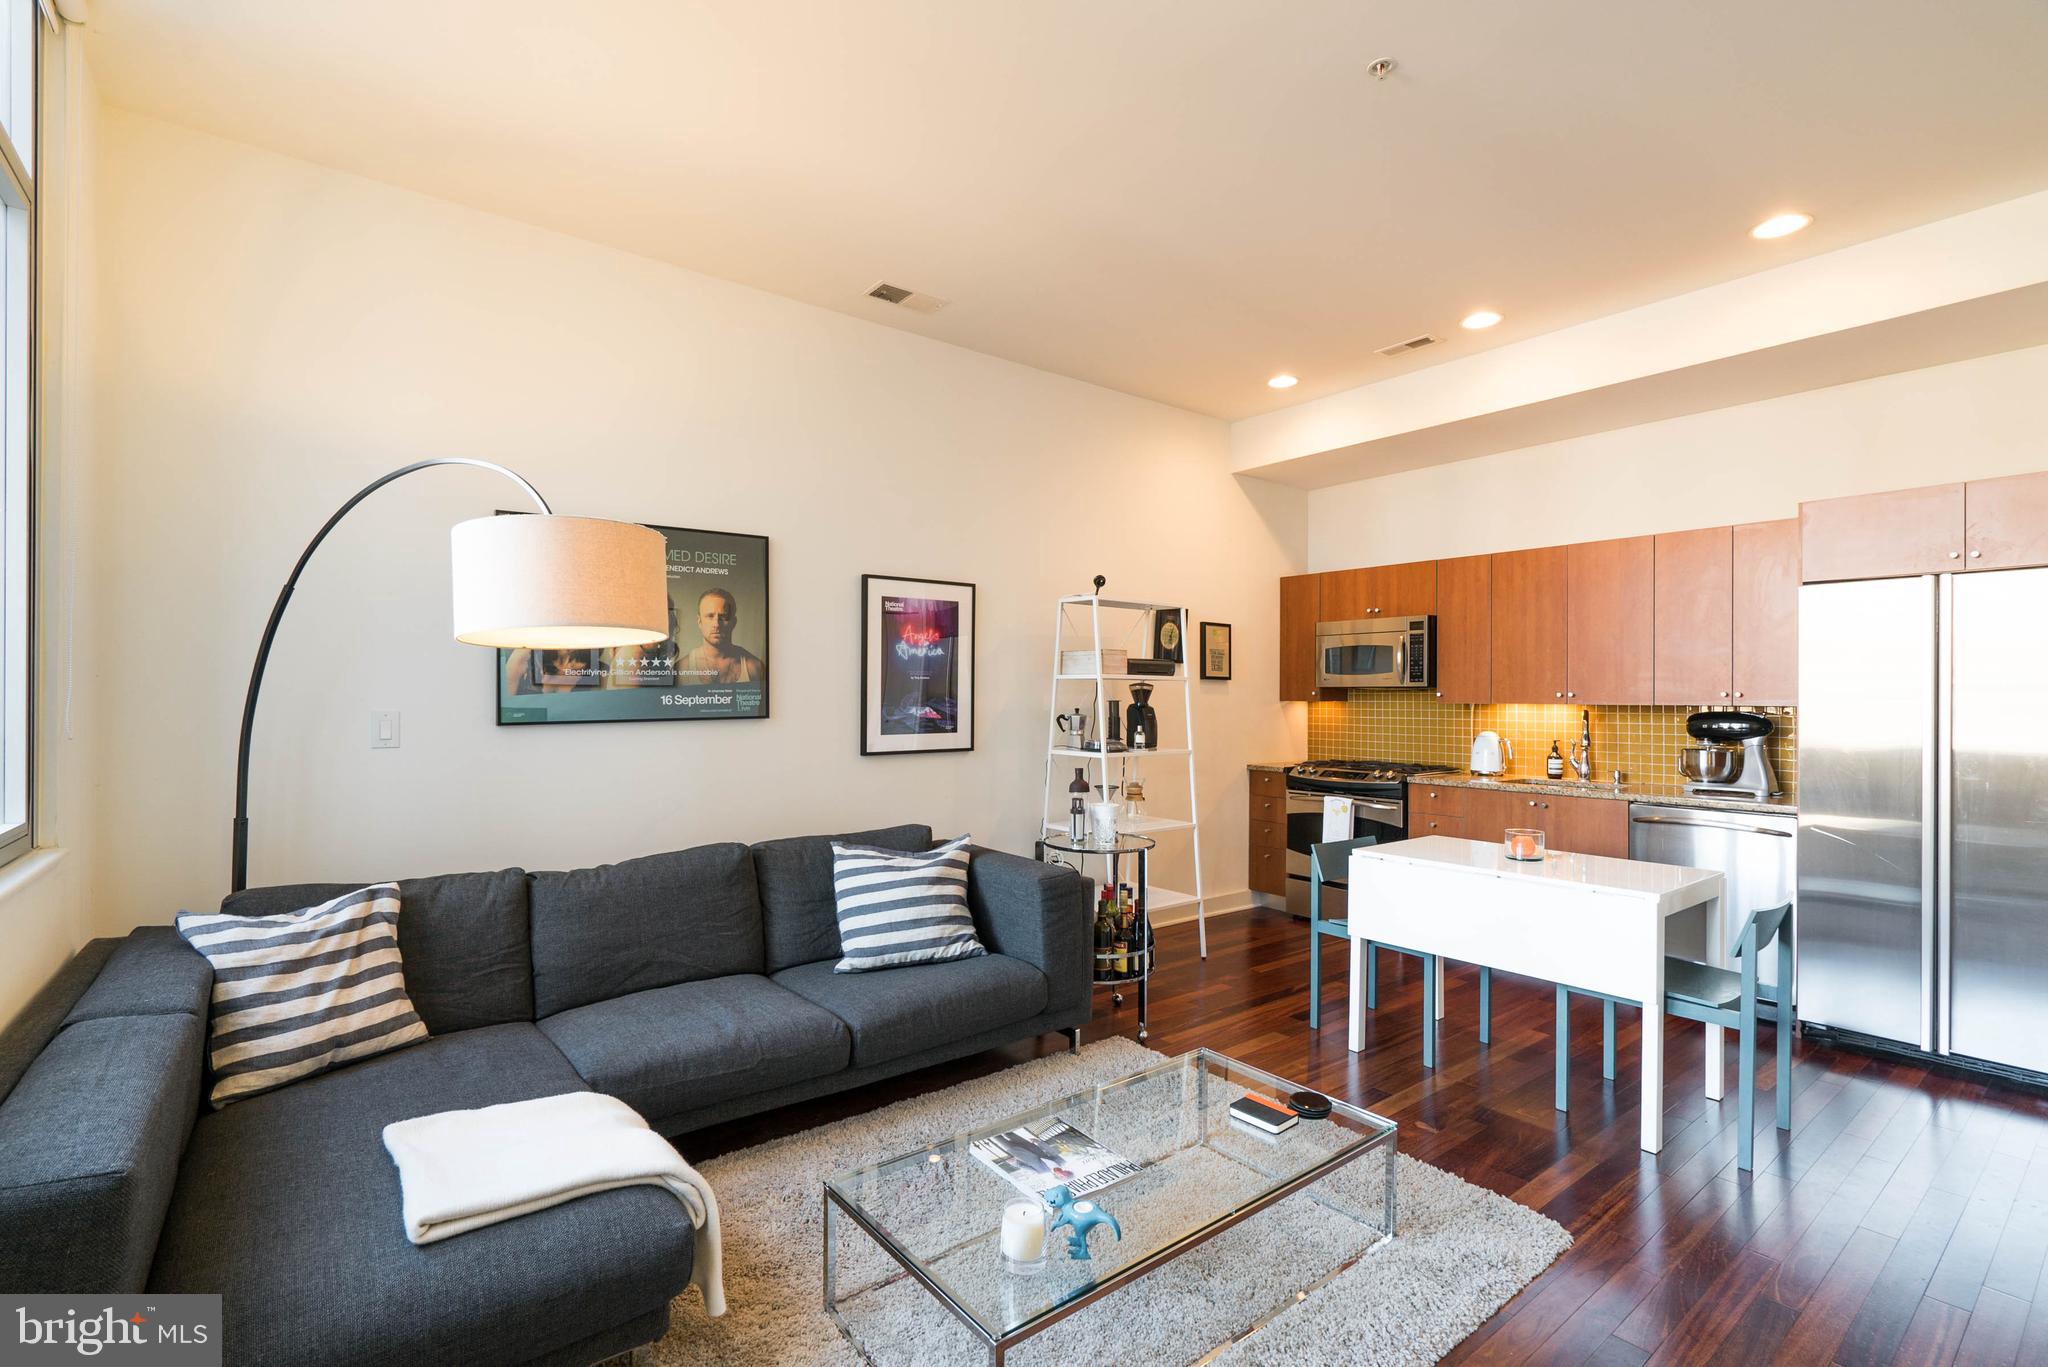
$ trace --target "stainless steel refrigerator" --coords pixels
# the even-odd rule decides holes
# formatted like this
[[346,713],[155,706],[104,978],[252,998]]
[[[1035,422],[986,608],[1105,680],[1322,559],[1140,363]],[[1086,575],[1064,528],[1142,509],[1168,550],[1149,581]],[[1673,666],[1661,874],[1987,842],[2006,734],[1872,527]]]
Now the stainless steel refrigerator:
[[2048,1075],[2048,568],[1808,585],[1800,593],[1800,650],[1798,902],[1800,1016],[1811,1025],[1971,1063]]

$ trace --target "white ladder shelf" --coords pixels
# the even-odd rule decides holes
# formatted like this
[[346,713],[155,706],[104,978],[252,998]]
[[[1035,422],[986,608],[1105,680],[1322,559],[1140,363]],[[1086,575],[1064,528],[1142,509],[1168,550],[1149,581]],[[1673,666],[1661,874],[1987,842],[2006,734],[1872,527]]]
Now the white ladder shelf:
[[[1200,957],[1207,955],[1198,819],[1189,623],[1187,609],[1087,594],[1064,596],[1057,601],[1047,728],[1048,747],[1041,807],[1044,833],[1067,830],[1066,782],[1056,782],[1056,766],[1064,760],[1095,767],[1091,780],[1102,786],[1105,795],[1112,784],[1120,790],[1131,763],[1152,759],[1183,759],[1186,767],[1186,814],[1149,815],[1118,821],[1119,832],[1156,837],[1164,833],[1188,832],[1191,842],[1192,892],[1152,887],[1147,895],[1146,920],[1165,910],[1194,905]],[[1161,693],[1176,680],[1182,685],[1180,716],[1184,744],[1132,750],[1082,749],[1065,743],[1056,720],[1061,713],[1061,685],[1089,685],[1093,691],[1094,735],[1099,743],[1107,738],[1108,684],[1150,683]],[[1153,615],[1171,613],[1179,625],[1182,658],[1170,676],[1102,671],[1105,638],[1113,649],[1121,639],[1130,655],[1149,654]],[[1067,650],[1092,650],[1097,668],[1091,672],[1065,673],[1061,667]],[[1174,732],[1162,708],[1160,730]],[[1147,807],[1157,814],[1148,788]],[[1086,619],[1070,624],[1070,614]],[[1111,615],[1105,632],[1105,614]]]

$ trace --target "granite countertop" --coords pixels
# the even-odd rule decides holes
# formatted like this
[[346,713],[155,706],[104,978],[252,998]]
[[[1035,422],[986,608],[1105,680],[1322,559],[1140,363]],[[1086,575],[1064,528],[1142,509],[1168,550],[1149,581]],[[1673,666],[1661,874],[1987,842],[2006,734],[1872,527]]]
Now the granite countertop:
[[1457,771],[1419,776],[1409,781],[1436,786],[1656,803],[1695,808],[1788,815],[1796,815],[1797,809],[1794,793],[1770,801],[1687,794],[1682,783],[1629,781],[1617,786],[1607,783],[1586,783],[1573,780],[1547,780],[1502,782]]
[[1265,772],[1283,772],[1299,761],[1267,763],[1250,763],[1247,768],[1252,771]]

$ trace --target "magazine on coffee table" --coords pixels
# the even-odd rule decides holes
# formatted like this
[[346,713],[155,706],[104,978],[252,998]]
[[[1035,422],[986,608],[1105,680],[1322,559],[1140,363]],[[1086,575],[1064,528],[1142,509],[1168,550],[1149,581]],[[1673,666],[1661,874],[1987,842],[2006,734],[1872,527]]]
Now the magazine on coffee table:
[[1056,1121],[1037,1130],[1020,1126],[973,1142],[969,1151],[1000,1176],[1034,1197],[1064,1184],[1076,1197],[1093,1193],[1140,1171],[1139,1167],[1064,1121]]

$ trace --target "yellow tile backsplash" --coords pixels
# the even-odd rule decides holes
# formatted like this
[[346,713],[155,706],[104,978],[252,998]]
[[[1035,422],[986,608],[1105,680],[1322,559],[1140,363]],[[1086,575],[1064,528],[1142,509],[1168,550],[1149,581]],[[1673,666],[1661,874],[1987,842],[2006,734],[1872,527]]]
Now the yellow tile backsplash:
[[[1570,704],[1464,704],[1442,702],[1420,691],[1353,690],[1345,699],[1309,703],[1308,758],[1374,759],[1427,763],[1461,771],[1467,766],[1472,738],[1482,730],[1498,731],[1513,747],[1510,775],[1543,775],[1553,739],[1566,757],[1580,731],[1580,707]],[[1594,778],[1605,782],[1618,767],[1630,782],[1678,782],[1678,751],[1695,743],[1684,730],[1694,706],[1590,706]],[[1777,726],[1765,745],[1780,786],[1789,794],[1797,790],[1797,720],[1795,707],[1759,707]]]

